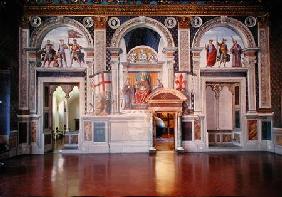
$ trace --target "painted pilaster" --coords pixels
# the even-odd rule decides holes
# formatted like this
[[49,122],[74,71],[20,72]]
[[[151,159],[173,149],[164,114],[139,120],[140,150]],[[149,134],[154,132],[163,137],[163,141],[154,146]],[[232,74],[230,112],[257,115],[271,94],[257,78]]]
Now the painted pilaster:
[[192,79],[193,83],[192,84],[193,86],[192,91],[194,95],[194,111],[196,112],[200,112],[201,110],[202,101],[201,94],[200,74],[200,53],[202,50],[202,48],[196,48],[192,49],[193,70],[193,75]]
[[19,87],[19,109],[20,113],[22,113],[27,114],[29,110],[29,102],[28,104],[29,98],[29,91],[28,87],[29,81],[28,82],[29,76],[29,69],[27,49],[29,46],[29,39],[28,18],[29,17],[25,16],[22,18],[22,22],[19,28],[19,82],[20,80]]
[[258,53],[258,66],[259,72],[258,70],[259,76],[259,108],[271,108],[271,95],[270,74],[270,60],[269,39],[269,30],[268,17],[266,16],[259,18],[258,28],[259,30],[258,39],[258,45],[260,49]]
[[255,112],[256,110],[256,85],[255,70],[256,60],[257,62],[256,53],[257,49],[250,49],[250,48],[244,50],[245,61],[245,65],[248,69],[247,77],[248,89],[248,111],[251,112]]
[[93,17],[94,25],[94,53],[94,72],[95,74],[101,72],[105,70],[106,64],[106,27],[107,17],[99,16],[95,17]]
[[175,61],[174,58],[174,54],[177,49],[178,48],[164,48],[163,51],[166,57],[166,61],[163,72],[166,73],[167,71],[167,77],[164,81],[164,87],[171,88],[173,88],[174,84],[174,65]]
[[122,49],[118,48],[109,48],[109,50],[111,54],[111,65],[112,89],[112,97],[111,95],[112,101],[111,112],[112,114],[116,114],[120,113],[120,105],[119,84],[120,78],[119,80],[120,58],[120,54],[122,53]]
[[27,51],[28,60],[29,68],[29,93],[30,91],[29,98],[29,105],[30,113],[32,114],[36,114],[36,78],[36,51],[39,49],[35,48],[29,48]]
[[94,112],[94,90],[93,90],[90,76],[93,76],[94,72],[93,62],[94,58],[94,49],[92,48],[85,48],[84,50],[87,55],[86,56],[86,63],[87,67],[86,74],[86,90],[87,88],[86,95],[86,99],[85,97],[86,105],[86,114],[89,114]]
[[179,17],[178,24],[178,38],[179,54],[179,71],[186,71],[190,72],[190,27],[191,17]]

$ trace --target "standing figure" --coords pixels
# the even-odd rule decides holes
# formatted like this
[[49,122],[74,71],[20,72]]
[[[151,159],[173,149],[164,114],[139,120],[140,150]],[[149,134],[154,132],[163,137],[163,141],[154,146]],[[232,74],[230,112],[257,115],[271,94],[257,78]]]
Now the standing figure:
[[231,49],[230,50],[232,54],[232,67],[241,67],[241,58],[242,50],[241,46],[237,43],[237,40],[233,39],[233,45]]
[[78,44],[76,39],[73,39],[73,44],[69,44],[71,51],[71,66],[73,63],[73,61],[77,61],[80,65],[81,67],[81,62],[84,62],[84,55],[81,51],[81,46]]
[[217,44],[219,47],[219,54],[218,61],[220,61],[220,66],[223,63],[224,68],[227,61],[228,63],[230,60],[230,54],[229,56],[228,51],[226,43],[225,44],[226,39],[223,38],[221,43],[217,42]]
[[58,54],[58,58],[60,59],[60,67],[63,67],[63,59],[66,66],[67,65],[66,60],[66,56],[65,49],[68,49],[68,46],[65,44],[63,39],[58,40],[60,41],[57,56]]
[[212,44],[213,40],[210,39],[209,42],[209,44],[205,46],[207,53],[207,67],[213,67],[215,65],[216,59],[217,51],[213,43]]
[[159,80],[161,79],[157,79],[157,89],[163,88],[164,87],[161,81]]
[[52,45],[50,40],[47,40],[47,42],[45,46],[42,50],[43,50],[45,54],[44,57],[44,61],[43,65],[44,67],[47,61],[48,61],[48,67],[49,67],[51,63],[54,59],[55,54],[55,50],[53,48],[53,43]]
[[131,108],[132,100],[132,95],[133,93],[132,88],[129,83],[128,79],[127,79],[124,84],[122,90],[123,95],[124,99],[124,109],[129,109]]

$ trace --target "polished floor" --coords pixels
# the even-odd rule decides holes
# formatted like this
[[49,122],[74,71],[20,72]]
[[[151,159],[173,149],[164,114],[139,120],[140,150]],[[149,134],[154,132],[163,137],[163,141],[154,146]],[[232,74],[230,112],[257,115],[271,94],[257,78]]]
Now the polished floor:
[[179,155],[173,152],[159,152],[155,155],[141,154],[94,154],[74,155],[48,154],[43,156],[39,155],[35,156],[22,156],[10,159],[6,161],[6,167],[0,171],[0,197],[10,196],[14,197],[19,196],[53,196],[57,197],[64,196],[265,196],[269,197],[274,196],[282,196],[282,156],[269,153],[255,153],[250,152],[234,153],[190,153]]

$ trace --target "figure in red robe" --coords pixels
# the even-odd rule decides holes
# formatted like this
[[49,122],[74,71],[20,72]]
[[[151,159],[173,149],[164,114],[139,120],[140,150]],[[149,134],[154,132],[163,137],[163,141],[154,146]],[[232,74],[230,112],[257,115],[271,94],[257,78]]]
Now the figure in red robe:
[[216,61],[217,51],[213,43],[212,44],[213,40],[209,40],[209,44],[207,46],[206,44],[207,58],[207,67],[213,67],[215,65]]
[[135,88],[136,88],[135,97],[135,103],[137,104],[141,104],[145,103],[145,100],[147,97],[151,92],[151,87],[146,75],[147,74],[142,73],[141,78],[141,80],[140,81],[136,81]]

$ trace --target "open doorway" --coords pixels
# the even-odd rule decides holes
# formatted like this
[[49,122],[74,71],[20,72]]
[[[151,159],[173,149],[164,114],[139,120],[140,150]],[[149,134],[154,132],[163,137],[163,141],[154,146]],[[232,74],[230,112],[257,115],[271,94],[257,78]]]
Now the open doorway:
[[161,151],[167,151],[174,150],[175,148],[175,113],[165,112],[157,112],[155,117],[155,144],[156,150]]
[[207,83],[206,90],[206,104],[207,124],[207,128],[209,143],[209,147],[235,148],[240,146],[241,124],[240,116],[241,118],[240,84],[231,82],[230,83],[224,82],[211,82]]
[[66,145],[70,144],[69,139],[69,135],[74,133],[78,133],[79,129],[79,119],[80,115],[79,106],[79,89],[78,85],[74,84],[60,84],[46,83],[44,87],[45,87],[44,96],[44,133],[50,133],[52,140],[51,140],[50,150],[56,152],[66,148]]

